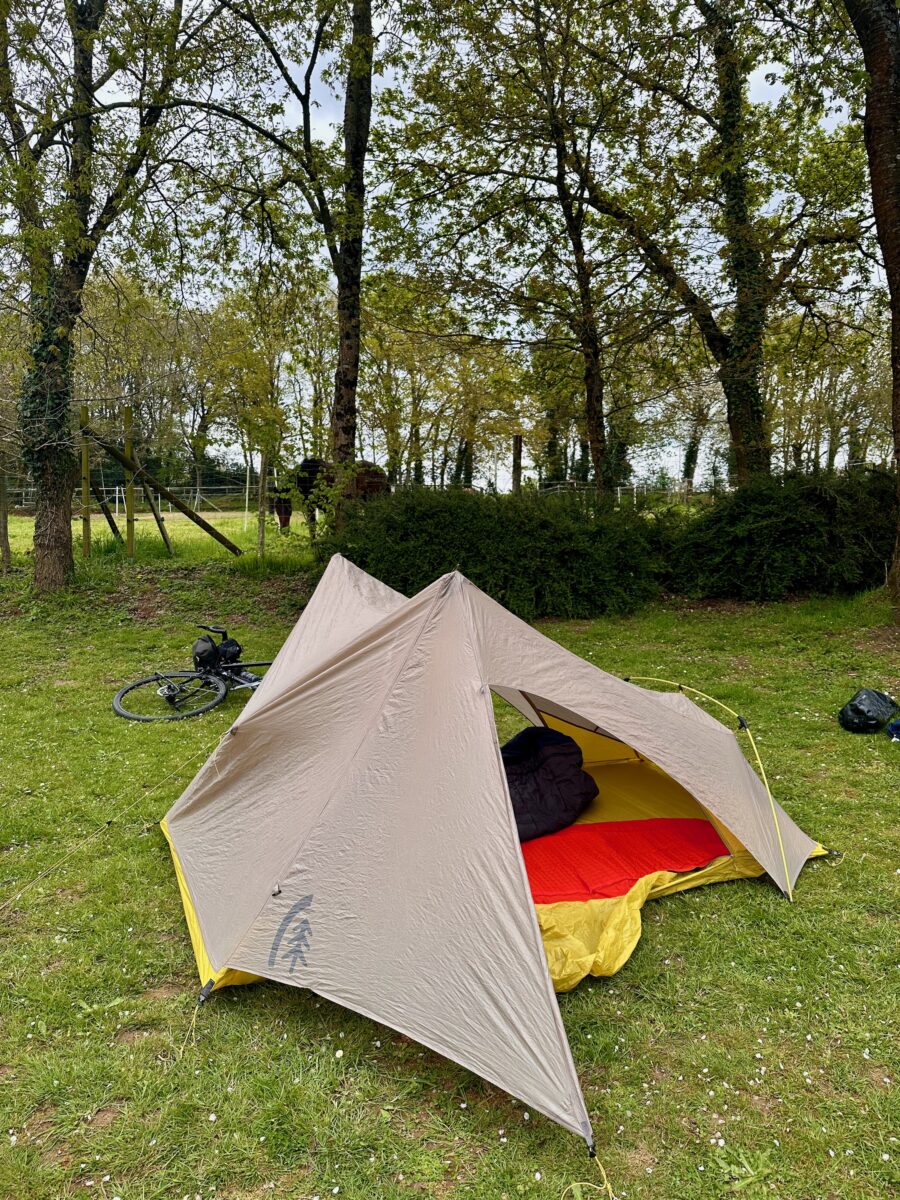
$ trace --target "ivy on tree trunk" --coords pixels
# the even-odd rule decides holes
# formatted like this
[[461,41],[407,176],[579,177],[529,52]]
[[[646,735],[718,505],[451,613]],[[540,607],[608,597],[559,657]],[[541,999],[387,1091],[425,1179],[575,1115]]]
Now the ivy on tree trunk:
[[80,289],[74,280],[67,285],[50,283],[50,294],[33,299],[33,338],[29,363],[19,395],[19,422],[24,462],[32,477],[36,490],[34,584],[38,591],[51,591],[62,587],[74,571],[71,528],[71,501],[79,470],[71,424],[73,334],[80,304]]

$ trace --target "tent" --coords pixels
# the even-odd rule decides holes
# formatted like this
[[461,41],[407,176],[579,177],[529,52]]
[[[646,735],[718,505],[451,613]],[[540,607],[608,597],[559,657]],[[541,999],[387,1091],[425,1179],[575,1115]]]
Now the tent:
[[[391,1027],[478,1074],[592,1143],[591,1129],[551,979],[553,918],[542,934],[522,851],[587,828],[590,821],[520,847],[496,736],[492,691],[534,722],[543,722],[575,736],[615,815],[635,808],[647,821],[698,821],[722,838],[733,873],[767,873],[786,894],[815,845],[768,796],[730,731],[682,696],[650,692],[605,673],[529,627],[454,571],[408,600],[336,555],[258,690],[162,824],[170,843],[204,992],[261,977],[304,988]],[[650,873],[660,890],[677,887],[679,871]],[[541,906],[552,912],[575,903],[564,899]],[[581,907],[603,906],[610,898],[599,896]]]

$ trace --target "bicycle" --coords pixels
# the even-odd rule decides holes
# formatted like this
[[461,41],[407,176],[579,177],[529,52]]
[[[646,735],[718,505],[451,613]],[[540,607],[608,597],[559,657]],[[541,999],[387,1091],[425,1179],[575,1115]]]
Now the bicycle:
[[[263,678],[249,669],[271,667],[271,662],[244,662],[240,660],[241,646],[223,627],[199,625],[207,634],[195,641],[193,649],[194,671],[160,671],[125,686],[116,693],[112,702],[114,713],[124,718],[141,722],[182,720],[208,712],[222,703],[230,692],[244,690],[255,691]],[[216,643],[212,635],[220,635],[220,642]]]

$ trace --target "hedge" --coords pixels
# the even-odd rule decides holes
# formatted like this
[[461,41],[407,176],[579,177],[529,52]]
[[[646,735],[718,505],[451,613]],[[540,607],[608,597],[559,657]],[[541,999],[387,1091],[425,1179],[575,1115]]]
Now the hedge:
[[615,512],[598,504],[595,497],[580,495],[484,495],[457,489],[438,491],[419,488],[369,500],[351,507],[340,532],[327,535],[318,542],[323,561],[335,550],[400,592],[411,595],[454,568],[514,612],[528,620],[544,617],[587,618],[606,613],[628,613],[658,594],[665,561],[656,520],[631,512]]
[[686,524],[672,547],[673,559],[669,583],[673,590],[700,597],[771,601],[795,595],[850,593],[883,585],[897,530],[897,504],[894,477],[883,471],[868,471],[839,476],[790,476],[782,479],[761,479],[725,495]]
[[771,601],[796,595],[850,593],[883,584],[896,530],[897,510],[893,476],[873,470],[845,476],[792,476],[758,481],[723,496],[697,513],[615,509],[590,495],[484,495],[462,491],[405,490],[350,507],[341,530],[324,535],[317,545],[323,563],[336,550],[401,593],[411,595],[454,568],[517,614],[529,620],[543,617],[576,618],[628,613],[665,591],[700,597]]

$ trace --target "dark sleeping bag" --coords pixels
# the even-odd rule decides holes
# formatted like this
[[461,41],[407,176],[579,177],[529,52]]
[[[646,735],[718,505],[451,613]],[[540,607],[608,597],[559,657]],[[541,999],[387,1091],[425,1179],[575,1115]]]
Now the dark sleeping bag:
[[525,729],[504,745],[501,750],[520,841],[525,841],[559,831],[572,824],[584,811],[597,794],[598,789],[594,781],[582,768],[583,761],[581,749],[571,737],[551,729],[536,726]]

